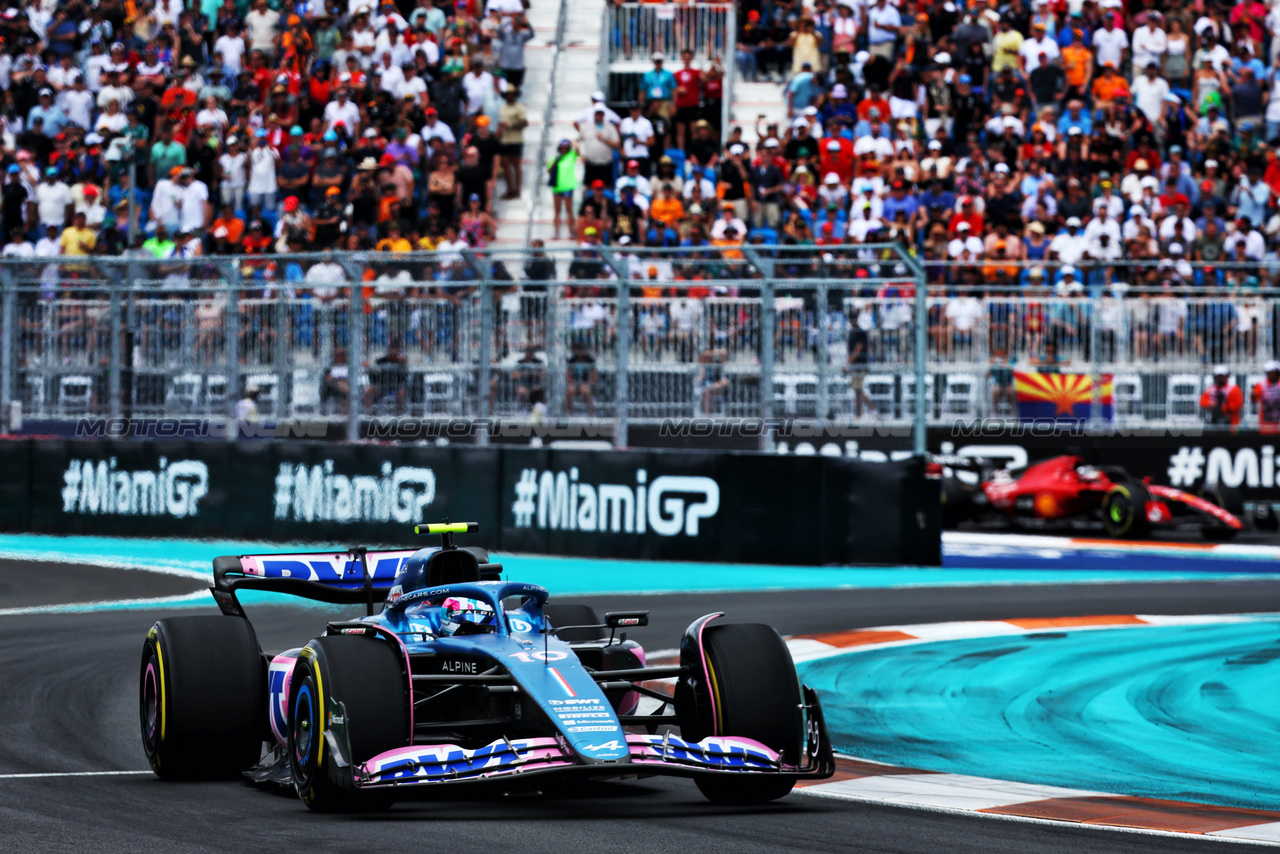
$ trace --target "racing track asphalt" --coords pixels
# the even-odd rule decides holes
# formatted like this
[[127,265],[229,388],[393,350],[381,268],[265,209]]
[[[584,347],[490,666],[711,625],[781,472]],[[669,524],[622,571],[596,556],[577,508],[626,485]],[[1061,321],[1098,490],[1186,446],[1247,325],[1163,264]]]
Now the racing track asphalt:
[[[659,779],[601,784],[564,796],[455,797],[440,801],[403,803],[382,817],[312,816],[293,795],[257,790],[243,783],[165,784],[149,775],[36,778],[4,777],[24,773],[127,771],[145,769],[138,732],[136,673],[143,634],[162,611],[132,610],[68,615],[44,614],[0,617],[0,796],[0,851],[184,852],[188,851],[363,852],[386,850],[625,852],[719,851],[746,852],[1009,852],[1168,852],[1221,850],[1222,842],[1137,835],[1083,827],[1020,823],[794,795],[766,808],[730,809],[708,806],[688,781]],[[587,600],[601,609],[644,607],[653,611],[652,625],[633,635],[651,649],[672,649],[690,619],[709,610],[726,610],[733,619],[770,621],[785,633],[828,631],[862,626],[968,619],[1113,613],[1192,613],[1280,611],[1280,581],[877,590],[600,597]],[[158,575],[45,564],[42,589],[66,595],[91,574],[130,584],[130,596],[179,594],[196,585]],[[314,609],[262,605],[249,613],[267,650],[301,643],[319,630],[325,614]],[[15,595],[13,567],[0,564],[0,609],[32,602]]]

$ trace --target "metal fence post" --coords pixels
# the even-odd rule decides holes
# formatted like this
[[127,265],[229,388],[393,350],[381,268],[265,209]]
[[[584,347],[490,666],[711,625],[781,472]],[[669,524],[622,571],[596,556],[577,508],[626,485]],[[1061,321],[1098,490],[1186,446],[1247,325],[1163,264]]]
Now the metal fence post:
[[928,287],[925,272],[919,261],[898,244],[894,244],[895,251],[913,274],[915,282],[914,343],[913,349],[915,386],[913,424],[913,451],[918,457],[927,454],[927,404],[926,365],[928,353],[927,328],[928,318]]
[[817,354],[817,385],[815,401],[815,418],[824,423],[828,421],[830,413],[828,379],[829,370],[828,331],[826,325],[828,313],[830,286],[823,280],[817,287],[817,302],[816,306],[818,341]]
[[615,447],[622,448],[628,446],[629,372],[629,348],[632,327],[631,318],[629,269],[627,264],[620,259],[608,248],[601,248],[601,254],[618,278],[616,305],[616,358],[617,362],[615,386],[617,424],[614,440]]
[[1098,281],[1101,271],[1094,269],[1089,300],[1085,305],[1085,316],[1089,324],[1091,389],[1090,424],[1096,428],[1102,423],[1102,391],[1101,368],[1101,338],[1099,326],[1100,304],[1103,290]]
[[761,339],[760,410],[764,439],[764,450],[771,453],[775,448],[775,441],[771,423],[773,412],[773,383],[775,352],[774,342],[775,318],[774,293],[775,286],[771,273],[762,281],[761,292]]
[[[480,416],[476,441],[479,446],[489,445],[490,435],[489,412],[488,403],[491,399],[490,386],[492,371],[492,361],[494,326],[494,305],[495,291],[490,269],[478,260],[473,261],[481,277],[479,287],[480,311],[480,338],[478,350],[478,359],[479,363],[477,396]],[[467,255],[473,257],[469,251]]]
[[351,281],[348,311],[348,369],[349,401],[347,423],[347,440],[354,442],[360,439],[361,408],[363,400],[361,379],[363,374],[364,348],[363,284],[364,256],[359,255],[349,259],[343,259],[341,263]]
[[11,403],[14,398],[14,348],[19,337],[16,327],[16,289],[11,266],[5,264],[0,270],[0,329],[4,333],[0,338],[0,404],[2,415],[0,419],[9,431],[13,428],[8,422]]
[[227,441],[234,441],[238,438],[239,428],[235,412],[239,394],[240,384],[239,346],[240,320],[238,307],[240,292],[240,269],[238,261],[229,259],[226,263],[226,280],[224,284],[227,294],[226,323],[227,335],[226,342],[227,364],[224,416],[227,424]]
[[[123,358],[123,324],[121,291],[126,281],[124,276],[117,276],[108,281],[110,333],[108,377],[108,415],[112,420],[121,418],[121,405]],[[115,269],[123,273],[123,268],[108,266],[108,271]]]
[[274,312],[277,333],[274,340],[275,350],[273,358],[276,378],[275,387],[275,409],[274,416],[277,421],[281,420],[287,411],[287,405],[292,393],[292,374],[289,363],[293,321],[291,314],[292,305],[284,298],[281,287],[284,283],[281,279],[273,291],[275,301]]
[[547,375],[547,412],[553,418],[562,412],[565,399],[565,372],[566,368],[564,324],[562,314],[563,304],[563,288],[558,279],[547,283],[548,299],[546,333]]

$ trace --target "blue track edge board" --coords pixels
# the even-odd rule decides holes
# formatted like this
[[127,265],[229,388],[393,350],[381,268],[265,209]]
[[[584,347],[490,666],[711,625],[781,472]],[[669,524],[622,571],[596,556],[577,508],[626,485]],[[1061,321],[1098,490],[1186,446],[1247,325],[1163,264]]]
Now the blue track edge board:
[[[1200,550],[1169,554],[1157,545],[1151,554],[1135,553],[1131,545],[1116,553],[1103,549],[1068,550],[1061,547],[1067,538],[996,537],[947,545],[943,568],[893,567],[812,567],[611,560],[585,558],[495,554],[494,559],[503,562],[508,577],[542,584],[558,595],[632,594],[825,589],[1202,580],[1212,578],[1280,575],[1280,562],[1264,547],[1242,547],[1250,557],[1236,557]],[[212,557],[222,554],[327,550],[335,544],[141,539],[78,536],[0,535],[0,558],[55,561],[143,568],[210,580]]]
[[1110,543],[1094,540],[1081,541],[1070,538],[988,534],[984,535],[944,535],[943,564],[947,569],[1100,570],[1122,569],[1134,572],[1197,572],[1239,575],[1280,573],[1280,548],[1269,546],[1221,544],[1217,545],[1156,542],[1142,543]]

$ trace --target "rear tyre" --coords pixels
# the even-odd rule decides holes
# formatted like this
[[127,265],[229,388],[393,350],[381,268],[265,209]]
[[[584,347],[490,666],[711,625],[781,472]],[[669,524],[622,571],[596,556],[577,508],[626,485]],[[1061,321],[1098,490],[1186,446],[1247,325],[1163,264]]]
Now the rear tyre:
[[1149,535],[1150,525],[1146,515],[1146,507],[1149,500],[1149,493],[1143,485],[1135,481],[1115,485],[1104,495],[1101,506],[1102,522],[1104,530],[1111,537],[1125,539],[1141,538]]
[[957,528],[962,523],[973,519],[976,511],[971,488],[954,477],[943,478],[942,485],[942,507],[943,527],[949,530]]
[[[556,628],[567,626],[598,626],[604,622],[595,609],[588,605],[568,603],[568,604],[543,605],[543,616]],[[590,629],[574,629],[557,633],[557,637],[566,642],[571,643],[585,642],[605,639],[609,634],[604,628],[592,628]]]
[[[1204,493],[1205,498],[1238,518],[1243,519],[1244,513],[1243,498],[1237,489],[1219,483],[1205,488]],[[1233,539],[1239,531],[1211,518],[1206,518],[1202,523],[1201,529],[1202,535],[1206,540],[1223,541]]]
[[[710,708],[705,710],[701,733],[693,733],[700,739],[712,733],[753,739],[782,754],[786,762],[799,765],[804,761],[804,733],[803,698],[794,664],[783,640],[771,626],[760,624],[731,624],[707,627],[703,639],[710,680],[709,688],[714,704],[714,721]],[[708,777],[695,779],[699,790],[713,803],[738,805],[763,803],[783,797],[791,791],[795,782],[794,778],[743,773],[742,777]]]
[[140,721],[144,751],[153,771],[164,780],[218,779],[237,776],[258,762],[267,728],[266,674],[263,660],[252,625],[245,619],[225,616],[194,616],[159,620],[147,635],[142,652],[140,672]]
[[[385,640],[359,635],[332,635],[313,640],[300,654],[290,683],[288,748],[291,774],[296,791],[309,808],[318,812],[369,812],[390,808],[395,798],[388,792],[359,791],[343,783],[344,776],[354,776],[354,768],[380,753],[409,743],[408,696],[398,650]],[[338,768],[324,734],[331,725],[339,701],[345,709],[344,722],[350,749],[349,767]]]

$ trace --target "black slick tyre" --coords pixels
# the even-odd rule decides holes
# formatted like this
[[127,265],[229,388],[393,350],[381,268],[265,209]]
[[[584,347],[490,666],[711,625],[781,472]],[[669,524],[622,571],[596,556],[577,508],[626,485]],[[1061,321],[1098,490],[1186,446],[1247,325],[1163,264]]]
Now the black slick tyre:
[[223,616],[193,616],[159,620],[148,633],[142,652],[140,672],[140,722],[144,750],[152,770],[164,780],[218,779],[236,776],[258,762],[267,728],[266,673],[254,630],[246,619]]
[[[794,664],[784,641],[772,627],[762,624],[729,624],[709,626],[703,636],[715,721],[701,721],[707,732],[753,739],[782,754],[785,762],[796,765],[803,761],[805,723],[802,711],[803,698]],[[744,773],[739,779],[731,776],[696,778],[696,784],[703,795],[713,803],[737,805],[763,803],[783,797],[792,790],[795,780],[789,777]]]
[[[353,775],[356,767],[378,754],[409,743],[408,695],[398,649],[385,640],[361,635],[332,635],[313,640],[301,653],[290,681],[288,748],[291,775],[298,795],[311,810],[319,812],[366,812],[389,808],[394,799],[390,792],[360,791],[342,782],[343,775]],[[340,769],[324,736],[338,712],[341,703],[350,756],[345,757],[350,766]]]
[[[604,622],[594,608],[585,604],[568,603],[564,604],[548,604],[543,606],[543,616],[557,629],[569,626],[600,626]],[[558,632],[556,636],[568,643],[574,643],[601,640],[608,636],[607,630],[600,628],[582,628]]]
[[1101,509],[1102,524],[1105,531],[1111,537],[1125,539],[1143,538],[1150,533],[1150,525],[1146,516],[1146,506],[1149,499],[1149,493],[1143,485],[1135,481],[1114,484],[1102,498]]

